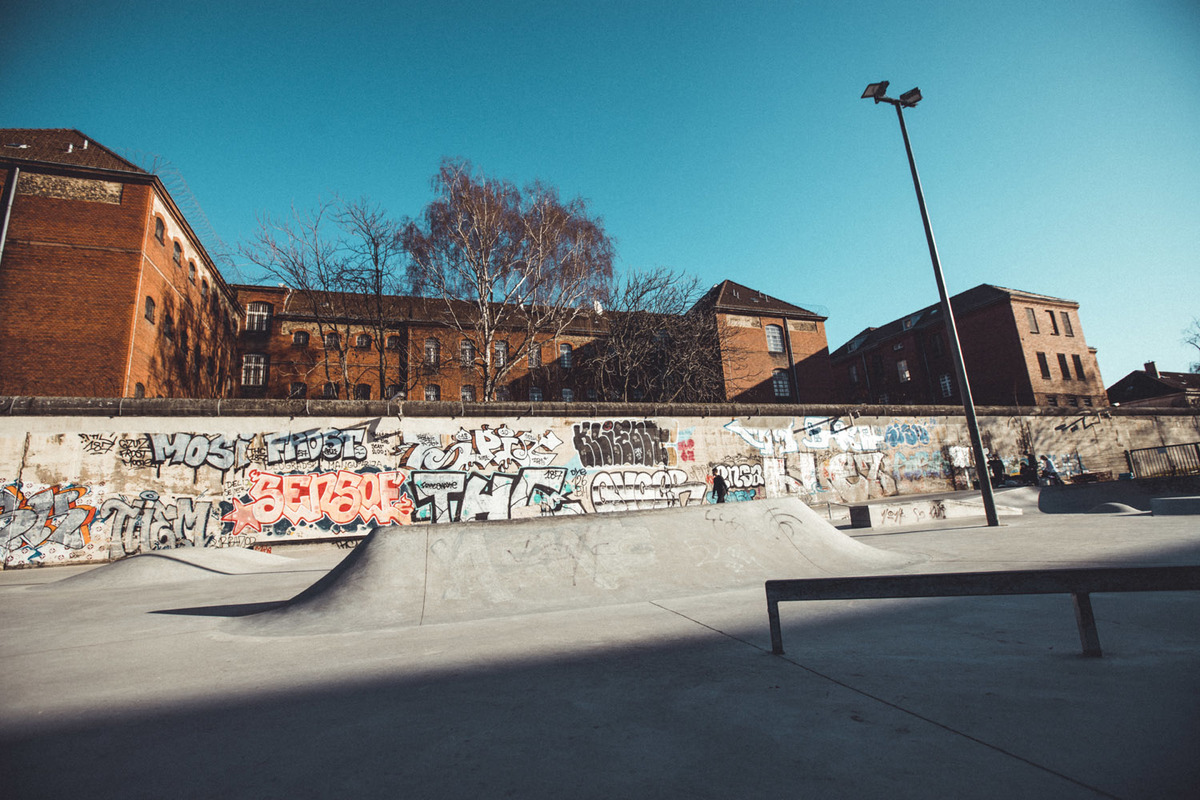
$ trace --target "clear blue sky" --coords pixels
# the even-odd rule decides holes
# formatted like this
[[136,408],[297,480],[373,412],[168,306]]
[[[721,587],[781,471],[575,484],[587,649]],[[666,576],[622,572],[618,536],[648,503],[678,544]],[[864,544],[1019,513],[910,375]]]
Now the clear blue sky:
[[[16,0],[0,21],[0,127],[75,127],[118,152],[162,155],[181,173],[219,236],[232,246],[252,235],[258,215],[314,206],[320,196],[368,197],[401,216],[417,216],[430,197],[429,179],[443,156],[465,156],[490,173],[522,183],[537,177],[590,201],[617,243],[621,267],[674,266],[713,284],[727,277],[827,315],[830,347],[938,299],[894,111],[858,98],[868,82],[890,79],[894,94],[919,85],[926,99],[906,117],[951,292],[986,282],[1077,300],[1088,344],[1096,346],[1107,385],[1153,358],[1161,369],[1186,370],[1190,358],[1181,333],[1200,312],[1200,4],[1192,0],[944,2],[429,2],[151,2]],[[248,270],[232,280],[257,281]]]

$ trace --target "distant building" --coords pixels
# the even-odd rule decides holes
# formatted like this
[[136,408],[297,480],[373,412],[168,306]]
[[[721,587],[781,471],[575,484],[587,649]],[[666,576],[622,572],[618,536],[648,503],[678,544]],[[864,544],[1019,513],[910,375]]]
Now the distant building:
[[[353,296],[320,295],[317,307],[304,295],[284,287],[238,285],[234,288],[243,307],[245,326],[238,336],[241,370],[237,394],[242,397],[349,399],[400,399],[474,402],[485,400],[479,367],[483,354],[442,316],[442,303],[401,296],[387,297],[383,319],[374,324],[363,315]],[[829,401],[831,384],[823,323],[825,318],[727,280],[717,285],[694,305],[697,310],[712,311],[724,352],[711,355],[725,366],[724,396],[715,399],[733,402],[789,403]],[[603,400],[587,364],[596,347],[602,347],[615,311],[584,314],[560,336],[542,338],[519,358],[496,391],[496,400],[562,402]],[[500,333],[493,345],[492,359],[517,359],[521,333]]]
[[1200,408],[1200,374],[1158,371],[1155,362],[1147,362],[1142,370],[1133,371],[1108,388],[1107,393],[1110,403],[1125,406],[1177,407],[1182,408]]
[[[1087,345],[1078,313],[1079,305],[1069,300],[984,284],[950,298],[974,401],[981,405],[1097,407],[1108,403],[1094,349]],[[888,404],[957,404],[962,402],[939,303],[920,309],[877,328],[869,327],[830,354],[837,394],[844,402]]]
[[824,325],[825,317],[732,281],[726,280],[716,285],[697,302],[697,307],[714,311],[725,357],[725,392],[727,401],[754,403],[824,403],[833,401],[833,384],[830,369],[830,358]]
[[74,129],[0,129],[0,182],[3,186],[0,242],[0,394],[17,395],[123,397],[223,397],[232,394],[235,338],[241,314],[236,299],[161,180]]

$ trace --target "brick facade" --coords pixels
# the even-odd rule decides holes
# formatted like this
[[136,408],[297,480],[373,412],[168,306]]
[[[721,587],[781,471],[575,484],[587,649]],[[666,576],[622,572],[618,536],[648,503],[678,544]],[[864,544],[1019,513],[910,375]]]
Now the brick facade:
[[[1100,407],[1108,404],[1094,349],[1086,344],[1076,302],[985,284],[951,298],[964,360],[975,402],[986,405]],[[879,328],[868,328],[831,354],[837,393],[843,401],[852,403],[957,404],[961,402],[953,361],[939,304],[919,310]]]
[[[0,130],[0,178],[9,215],[0,268],[0,393],[17,395],[134,397],[218,397],[229,392],[238,306],[218,270],[157,177],[143,171],[74,130]],[[155,235],[162,221],[162,241]]]

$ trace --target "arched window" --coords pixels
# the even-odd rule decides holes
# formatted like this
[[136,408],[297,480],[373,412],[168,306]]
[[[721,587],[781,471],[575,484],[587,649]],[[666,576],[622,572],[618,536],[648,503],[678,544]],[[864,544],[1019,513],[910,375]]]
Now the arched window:
[[271,304],[259,301],[247,303],[246,326],[246,330],[252,332],[267,332],[270,327],[270,319],[272,308]]
[[153,324],[156,320],[156,306],[155,302],[151,297],[147,296],[145,299],[145,308],[144,315],[146,320]]
[[191,283],[194,284],[196,283],[196,277],[197,271],[196,266],[194,261],[189,261],[188,270],[188,278]]
[[135,384],[134,395],[135,398],[145,398],[145,386],[139,382]]
[[206,279],[202,279],[200,286],[200,293],[202,298],[207,297],[208,293],[209,287],[208,283]]
[[165,244],[165,225],[162,218],[155,216],[155,239],[161,244]]
[[309,334],[307,331],[299,330],[293,333],[293,345],[301,347],[306,347],[309,343]]
[[169,313],[165,313],[162,328],[162,335],[166,338],[173,339],[175,334],[173,316]]
[[324,348],[331,350],[337,350],[340,346],[340,337],[338,333],[334,332],[327,332],[324,337]]
[[182,249],[178,241],[173,242],[173,260],[175,264],[182,266]]
[[573,350],[571,345],[563,343],[559,347],[559,364],[562,369],[570,369],[573,365]]
[[773,370],[772,378],[772,382],[775,398],[788,398],[791,396],[790,381],[787,371],[782,369]]
[[470,368],[474,366],[476,351],[474,344],[468,339],[463,339],[460,343],[460,357],[461,365],[466,368]]
[[323,385],[322,394],[322,399],[337,399],[339,396],[339,384],[332,382],[328,382]]
[[784,353],[784,345],[783,330],[780,325],[766,325],[764,329],[766,335],[767,349],[769,353]]
[[403,387],[399,384],[389,384],[387,387],[387,398],[391,400],[401,400],[405,399],[405,393]]
[[354,388],[354,400],[369,400],[371,394],[370,389],[370,385],[365,383],[357,383]]
[[425,340],[424,349],[424,358],[426,366],[437,367],[440,362],[440,342],[435,338],[429,338]]
[[440,386],[431,384],[425,386],[424,395],[426,401],[440,401]]
[[356,348],[365,349],[370,347],[372,342],[372,337],[366,333],[357,335],[355,342]]
[[386,340],[386,348],[389,350],[400,350],[402,345],[401,337],[398,335],[389,335]]

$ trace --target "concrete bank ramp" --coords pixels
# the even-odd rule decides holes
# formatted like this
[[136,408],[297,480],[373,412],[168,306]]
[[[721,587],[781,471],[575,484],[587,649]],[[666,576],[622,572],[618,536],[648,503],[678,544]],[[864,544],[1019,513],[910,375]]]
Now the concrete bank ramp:
[[214,576],[258,573],[271,571],[293,565],[293,560],[283,557],[240,548],[210,548],[187,547],[130,556],[46,585],[72,589],[95,588],[123,588],[203,579]]
[[329,574],[281,608],[228,622],[229,630],[268,635],[294,635],[420,625],[665,598],[761,585],[768,578],[816,577],[893,571],[915,562],[911,557],[882,551],[851,539],[795,498],[674,509],[509,521],[378,528]]

